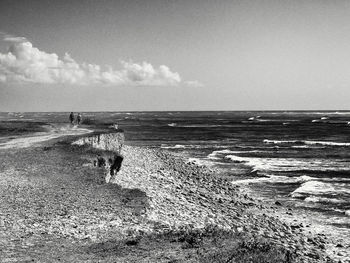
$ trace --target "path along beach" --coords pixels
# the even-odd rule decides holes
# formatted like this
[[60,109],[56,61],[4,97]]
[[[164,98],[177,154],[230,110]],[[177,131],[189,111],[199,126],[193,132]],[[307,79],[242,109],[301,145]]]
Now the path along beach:
[[[165,150],[123,145],[121,153],[125,158],[121,170],[115,177],[105,179],[109,169],[92,165],[98,153],[104,155],[104,150],[74,143],[82,137],[95,136],[108,131],[91,132],[92,126],[76,131],[65,131],[58,135],[42,134],[40,139],[29,136],[27,142],[24,138],[2,143],[0,149],[0,262],[7,262],[167,262],[254,262],[258,259],[264,262],[349,262],[349,244],[333,244],[325,234],[314,232],[303,217],[292,216],[292,212],[278,203],[268,203],[253,199],[240,186],[234,185],[226,178],[215,176],[215,170],[187,163]],[[289,215],[287,221],[284,215]]]

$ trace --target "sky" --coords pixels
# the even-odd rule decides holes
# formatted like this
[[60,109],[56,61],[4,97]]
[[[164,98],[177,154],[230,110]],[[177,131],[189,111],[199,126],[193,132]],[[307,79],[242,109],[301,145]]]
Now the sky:
[[206,110],[350,110],[350,1],[296,0],[260,1],[162,0],[109,0],[76,0],[26,0],[20,1],[0,0],[0,111],[111,111]]

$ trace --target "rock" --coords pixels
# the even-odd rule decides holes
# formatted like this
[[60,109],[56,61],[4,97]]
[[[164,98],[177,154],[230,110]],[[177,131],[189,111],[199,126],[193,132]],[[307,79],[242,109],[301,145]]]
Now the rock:
[[100,167],[104,167],[106,164],[106,160],[100,155],[98,155],[97,158],[97,166]]
[[336,247],[341,248],[344,246],[341,244],[337,244]]
[[133,240],[128,240],[124,243],[128,246],[134,246],[138,244],[139,242],[139,240],[135,239],[131,239]]
[[340,251],[336,254],[339,256],[343,256],[341,257],[346,256],[346,253],[345,253],[341,251]]
[[318,248],[319,247],[321,249],[325,249],[325,245],[323,244],[319,244]]
[[276,200],[275,205],[282,206],[282,203],[278,201],[277,202]]
[[311,252],[306,255],[314,259],[320,259],[320,255],[318,253],[314,252]]
[[295,230],[301,228],[301,226],[299,225],[292,225],[290,226],[292,230]]
[[122,162],[123,162],[124,157],[119,154],[114,154],[113,159],[111,158],[109,158],[110,168],[110,175],[114,175],[115,174],[120,170]]

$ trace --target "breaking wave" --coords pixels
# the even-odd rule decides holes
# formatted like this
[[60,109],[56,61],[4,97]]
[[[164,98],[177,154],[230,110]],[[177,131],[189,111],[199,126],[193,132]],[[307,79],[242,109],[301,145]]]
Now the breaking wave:
[[306,171],[318,171],[322,172],[331,171],[347,171],[350,169],[344,163],[332,161],[328,161],[324,159],[307,159],[285,158],[273,158],[251,157],[242,157],[235,155],[227,155],[223,158],[231,160],[234,163],[239,163],[244,165],[249,166],[255,170],[261,171],[274,172],[297,172],[301,170]]
[[305,182],[299,187],[291,193],[292,198],[293,197],[303,197],[307,196],[308,197],[311,195],[334,195],[344,193],[346,194],[349,191],[345,188],[345,184],[337,183],[332,183],[316,181],[308,181],[306,182]]
[[322,141],[318,141],[300,140],[273,140],[265,139],[262,141],[266,144],[288,144],[307,145],[314,145],[331,146],[346,147],[350,146],[350,142],[340,142]]
[[265,183],[294,183],[301,182],[309,180],[312,180],[313,178],[307,176],[303,177],[293,177],[281,176],[269,175],[271,176],[252,178],[247,178],[243,179],[235,180],[230,183],[235,184],[243,184],[260,183],[264,182]]
[[345,203],[345,201],[340,199],[335,198],[331,198],[316,196],[309,196],[304,199],[305,202],[318,203],[329,203],[338,204]]

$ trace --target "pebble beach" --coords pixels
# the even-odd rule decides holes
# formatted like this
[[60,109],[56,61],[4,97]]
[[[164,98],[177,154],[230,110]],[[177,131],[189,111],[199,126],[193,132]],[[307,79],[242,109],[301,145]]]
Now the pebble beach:
[[216,176],[215,170],[199,166],[194,163],[187,163],[166,150],[135,146],[123,145],[121,153],[124,157],[122,168],[115,176],[109,177],[107,168],[94,166],[97,154],[104,154],[103,150],[84,145],[77,145],[73,143],[86,135],[71,135],[53,139],[25,147],[16,147],[0,149],[0,190],[1,194],[0,211],[0,262],[206,262],[255,262],[256,257],[266,262],[348,262],[349,248],[347,244],[334,244],[325,234],[309,231],[306,221],[289,216],[289,220],[284,220],[284,214],[293,214],[279,202],[269,203],[258,200],[248,195],[242,187],[232,184],[228,178]]

